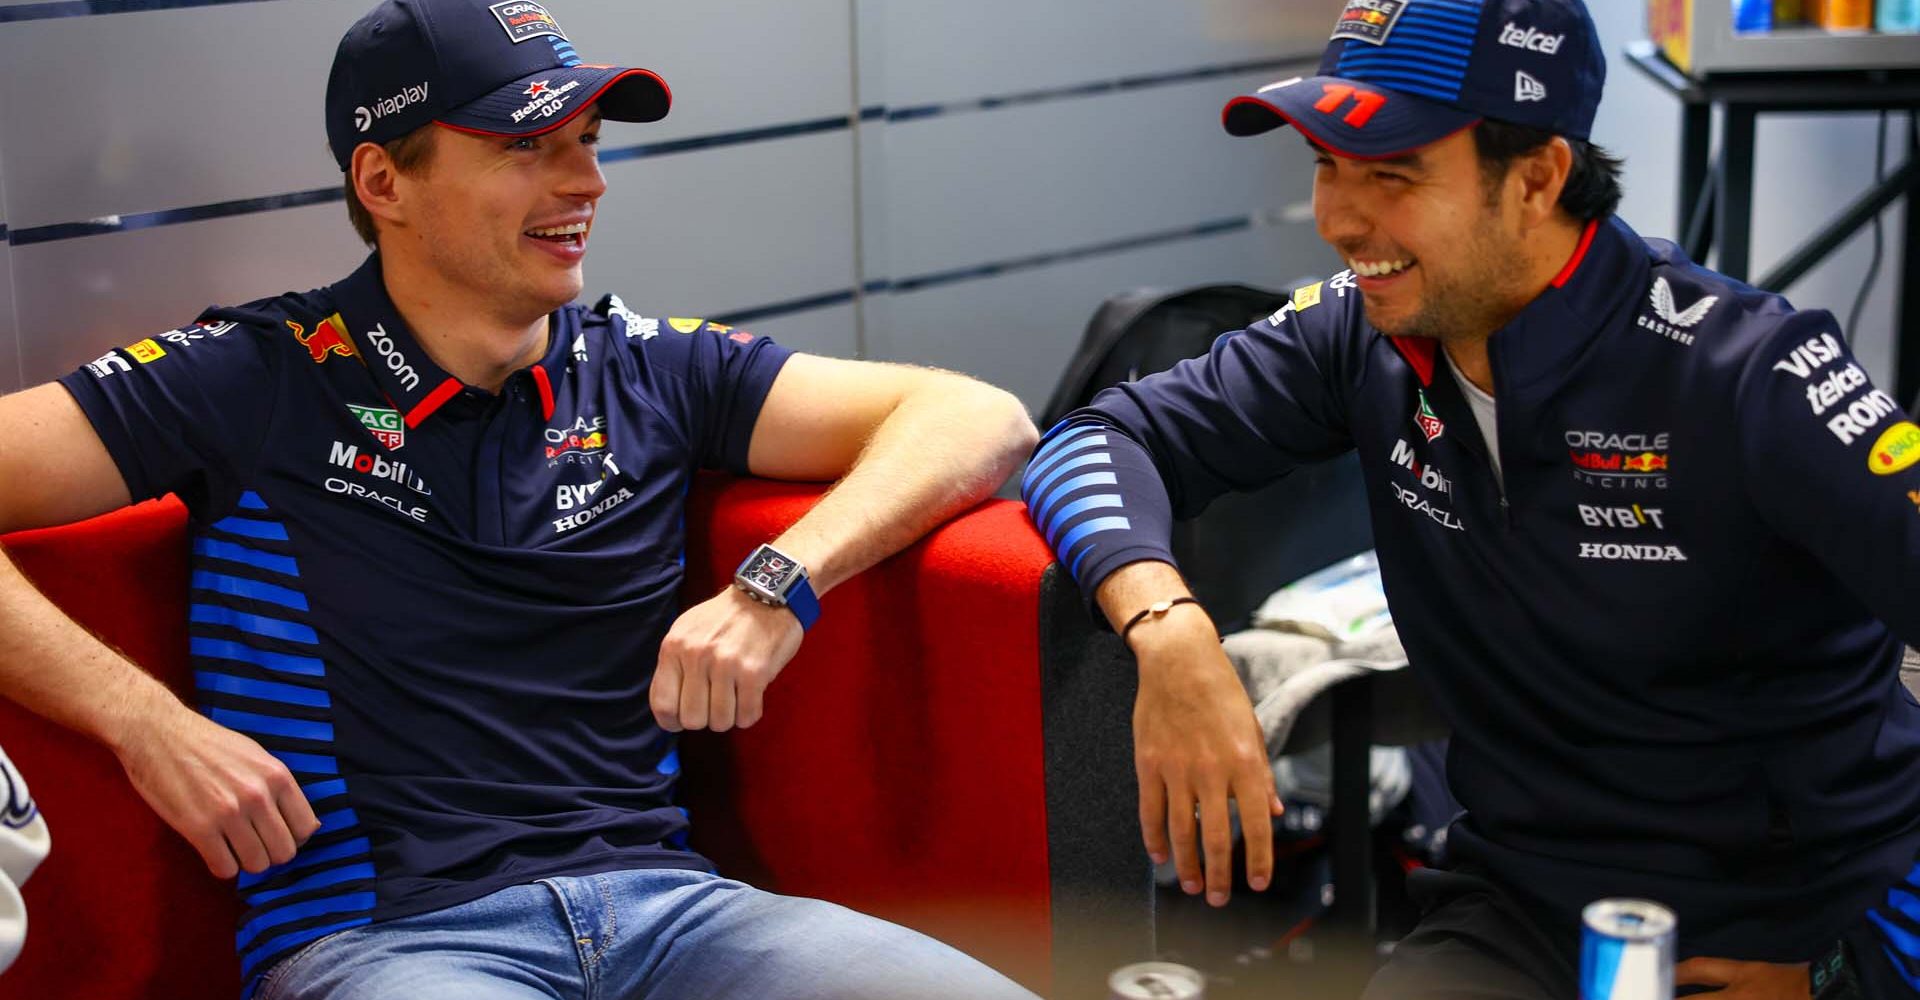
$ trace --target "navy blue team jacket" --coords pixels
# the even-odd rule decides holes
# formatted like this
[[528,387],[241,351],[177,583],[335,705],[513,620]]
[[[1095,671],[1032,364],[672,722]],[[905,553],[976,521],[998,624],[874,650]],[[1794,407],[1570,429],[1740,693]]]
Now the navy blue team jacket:
[[292,770],[324,825],[291,862],[238,880],[247,908],[235,940],[250,991],[276,959],[331,931],[445,907],[541,877],[643,867],[711,868],[685,847],[686,815],[673,804],[675,740],[656,726],[646,697],[660,642],[677,611],[684,556],[683,499],[698,468],[745,470],[749,437],[770,384],[790,353],[769,341],[700,320],[640,318],[610,296],[592,310],[570,305],[553,313],[547,355],[509,378],[498,396],[459,383],[424,353],[386,295],[376,256],[339,285],[205,313],[196,324],[114,351],[64,378],[138,499],[177,492],[192,514],[191,649],[199,703],[212,719],[256,739]]
[[1611,220],[1594,226],[1560,278],[1489,342],[1505,488],[1497,480],[1469,408],[1434,341],[1389,338],[1368,326],[1350,273],[1304,289],[1273,317],[1219,339],[1208,355],[1104,393],[1048,433],[1025,479],[1032,517],[1089,595],[1114,568],[1141,558],[1165,559],[1168,515],[1192,516],[1223,491],[1255,489],[1299,465],[1358,450],[1379,557],[1398,634],[1453,730],[1449,779],[1465,810],[1449,841],[1458,859],[1489,871],[1535,910],[1550,936],[1576,949],[1580,906],[1604,896],[1647,896],[1678,910],[1681,954],[1803,961],[1875,907],[1902,934],[1920,930],[1920,888],[1903,884],[1920,843],[1920,708],[1898,682],[1899,636],[1920,644],[1920,428],[1864,375],[1827,312],[1805,311],[1692,264],[1675,249]]

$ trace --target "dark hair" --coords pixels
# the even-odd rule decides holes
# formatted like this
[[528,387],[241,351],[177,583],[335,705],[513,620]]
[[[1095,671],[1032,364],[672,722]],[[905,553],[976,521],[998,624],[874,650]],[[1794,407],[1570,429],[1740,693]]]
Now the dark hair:
[[[432,136],[434,128],[431,123],[381,145],[401,174],[414,175],[425,170],[429,164],[434,147]],[[350,221],[355,231],[369,247],[377,247],[377,233],[372,216],[358,199],[350,169],[344,176],[345,200]]]
[[[1560,207],[1578,221],[1586,222],[1614,214],[1622,197],[1621,176],[1624,160],[1590,141],[1567,138],[1573,154],[1571,168],[1559,201]],[[1490,119],[1484,119],[1472,130],[1484,178],[1490,188],[1502,180],[1515,159],[1546,144],[1556,137],[1552,132]]]

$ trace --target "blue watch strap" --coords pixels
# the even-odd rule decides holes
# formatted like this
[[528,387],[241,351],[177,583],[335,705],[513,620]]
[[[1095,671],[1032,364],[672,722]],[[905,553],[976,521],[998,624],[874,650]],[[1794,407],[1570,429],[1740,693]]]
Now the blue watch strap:
[[810,630],[820,615],[820,604],[808,578],[803,575],[793,583],[786,594],[787,606],[797,617],[804,630]]

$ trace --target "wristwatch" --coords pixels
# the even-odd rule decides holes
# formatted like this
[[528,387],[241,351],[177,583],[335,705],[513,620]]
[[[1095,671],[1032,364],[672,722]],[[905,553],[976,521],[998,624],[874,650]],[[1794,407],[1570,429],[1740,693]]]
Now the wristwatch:
[[1851,949],[1844,937],[1814,958],[1809,967],[1810,996],[1815,1000],[1863,1000],[1864,995],[1855,968]]
[[798,561],[767,544],[762,544],[741,563],[734,576],[735,585],[753,599],[767,605],[788,608],[799,620],[804,630],[810,629],[820,615],[820,606],[809,580],[807,570]]

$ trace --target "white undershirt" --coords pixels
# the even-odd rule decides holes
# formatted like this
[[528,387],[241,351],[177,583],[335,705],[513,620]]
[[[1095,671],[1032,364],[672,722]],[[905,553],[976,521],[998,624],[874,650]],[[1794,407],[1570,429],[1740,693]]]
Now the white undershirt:
[[1463,375],[1450,360],[1446,367],[1466,398],[1486,447],[1497,481],[1504,491],[1504,480],[1501,467],[1497,433],[1497,407],[1495,399],[1488,393],[1481,390]]

